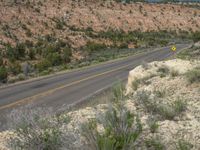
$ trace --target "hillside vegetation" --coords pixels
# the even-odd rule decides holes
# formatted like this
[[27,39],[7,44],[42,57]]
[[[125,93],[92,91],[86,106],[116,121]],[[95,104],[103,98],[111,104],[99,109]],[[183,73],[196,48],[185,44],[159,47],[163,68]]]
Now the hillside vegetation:
[[137,50],[125,50],[123,49],[131,48],[155,46],[164,46],[172,42],[179,42],[183,40],[192,40],[197,41],[200,37],[199,31],[200,23],[200,10],[196,7],[188,7],[184,5],[172,4],[158,4],[136,3],[123,3],[115,1],[100,1],[86,0],[82,1],[62,0],[53,1],[49,0],[39,0],[35,1],[27,0],[22,1],[18,0],[2,0],[0,3],[0,55],[0,82],[6,82],[11,83],[17,80],[23,80],[27,78],[43,75],[66,69],[71,69],[81,67],[119,57],[135,54]]

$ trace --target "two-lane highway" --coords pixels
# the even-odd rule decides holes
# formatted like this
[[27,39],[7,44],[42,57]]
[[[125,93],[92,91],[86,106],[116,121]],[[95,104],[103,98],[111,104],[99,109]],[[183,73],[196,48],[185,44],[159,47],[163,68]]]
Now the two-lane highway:
[[[80,102],[98,91],[112,85],[115,82],[119,80],[123,80],[127,78],[129,71],[144,61],[147,62],[158,60],[162,60],[174,54],[170,49],[170,47],[166,47],[129,57],[124,59],[106,63],[94,66],[88,68],[61,74],[45,78],[32,81],[29,81],[10,86],[5,87],[0,89],[0,119],[5,116],[5,113],[13,109],[23,105],[31,103],[37,106],[44,106],[58,108],[64,105],[69,105]],[[178,51],[188,46],[189,45],[184,44],[177,45],[177,51]]]

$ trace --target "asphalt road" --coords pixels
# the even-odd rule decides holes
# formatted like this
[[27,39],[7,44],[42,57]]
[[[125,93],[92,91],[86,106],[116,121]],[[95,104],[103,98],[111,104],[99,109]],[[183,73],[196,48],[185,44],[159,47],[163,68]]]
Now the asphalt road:
[[[35,107],[45,106],[48,107],[52,107],[58,109],[64,106],[68,106],[82,101],[86,99],[90,96],[110,86],[114,83],[118,81],[127,79],[129,71],[135,67],[141,64],[143,61],[148,62],[165,59],[174,54],[175,52],[171,51],[170,47],[166,47],[155,50],[129,57],[124,59],[106,63],[79,70],[61,74],[45,78],[9,86],[8,87],[0,88],[0,127],[5,120],[6,114],[13,110],[19,107],[24,105],[31,104]],[[177,51],[178,51],[188,46],[189,45],[184,44],[177,45]]]

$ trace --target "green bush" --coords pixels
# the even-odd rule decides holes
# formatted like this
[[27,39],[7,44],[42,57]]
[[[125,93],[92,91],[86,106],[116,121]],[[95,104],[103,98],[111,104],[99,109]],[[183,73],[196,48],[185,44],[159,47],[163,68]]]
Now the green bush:
[[36,52],[34,48],[30,48],[28,52],[28,55],[31,60],[34,60],[35,58]]
[[164,65],[162,66],[160,66],[157,71],[159,74],[160,72],[160,77],[164,77],[168,74],[169,74],[170,71],[168,67]]
[[192,69],[194,70],[189,70],[186,74],[186,76],[187,80],[191,83],[200,83],[200,68],[198,67],[196,68]]
[[186,141],[181,139],[182,140],[179,140],[176,146],[176,149],[179,150],[191,150],[193,147],[194,146],[190,143]]
[[173,70],[170,71],[170,73],[171,77],[175,77],[179,75],[179,72],[178,71],[173,69]]
[[166,96],[167,92],[166,93],[166,89],[156,89],[155,88],[154,93],[158,98],[162,98]]
[[196,42],[200,41],[200,32],[196,32],[192,34],[192,38],[194,42]]
[[61,64],[62,63],[62,59],[60,55],[56,52],[57,53],[49,53],[46,58],[51,64],[53,66],[57,66]]
[[132,88],[133,90],[137,90],[139,86],[139,85],[141,82],[139,79],[135,79],[132,83]]
[[18,60],[25,57],[26,51],[26,47],[24,43],[16,43],[18,44],[14,47],[12,47],[9,43],[6,47],[7,51],[6,50],[7,54],[6,54],[9,59],[9,60],[14,61],[14,60]]
[[17,56],[16,52],[13,47],[9,44],[6,46],[6,55],[8,59],[12,62],[14,62],[16,60],[16,56]]
[[17,43],[16,48],[15,46],[16,55],[16,59],[23,58],[25,57],[26,48],[24,43]]
[[16,75],[17,75],[22,72],[22,68],[19,63],[15,62],[16,63],[11,64],[8,69],[11,74]]
[[115,103],[119,103],[120,101],[124,101],[126,97],[124,94],[125,94],[125,89],[124,85],[123,85],[120,83],[119,83],[113,87],[113,92],[112,90],[113,96],[113,100]]
[[6,82],[7,81],[8,73],[6,68],[1,66],[0,67],[0,82]]
[[3,59],[0,55],[0,66],[3,66]]
[[148,123],[151,133],[155,133],[159,127],[159,125],[155,119],[151,119],[153,120],[149,120]]
[[158,115],[159,115],[161,119],[173,120],[175,116],[177,116],[181,113],[186,110],[187,105],[186,102],[180,99],[177,100],[170,104],[166,104],[160,101],[159,102],[159,103],[156,101],[160,100],[155,98],[150,98],[151,92],[147,91],[138,91],[137,94],[136,98],[137,98],[136,104],[141,105],[143,106],[145,110],[153,114]]
[[164,145],[160,142],[159,138],[154,138],[156,139],[152,138],[154,139],[146,140],[145,142],[147,149],[160,150],[165,150],[166,149]]
[[62,58],[65,63],[69,63],[71,61],[72,51],[70,48],[64,48],[63,51],[63,57]]
[[187,106],[187,103],[184,101],[180,99],[178,99],[175,101],[174,102],[172,105],[176,113],[177,114],[178,114],[186,110]]
[[100,50],[102,50],[106,48],[106,46],[107,45],[93,42],[88,42],[86,45],[85,50],[89,52],[90,53]]
[[39,72],[41,72],[48,69],[50,66],[51,68],[51,63],[48,61],[50,60],[44,59],[36,65],[37,68]]
[[63,19],[56,19],[56,29],[61,30],[63,30],[65,25],[66,25]]
[[170,105],[162,104],[157,107],[156,112],[158,114],[164,119],[173,120],[175,116],[181,115],[179,114],[186,110],[187,106],[186,102],[182,100],[179,99],[175,101]]

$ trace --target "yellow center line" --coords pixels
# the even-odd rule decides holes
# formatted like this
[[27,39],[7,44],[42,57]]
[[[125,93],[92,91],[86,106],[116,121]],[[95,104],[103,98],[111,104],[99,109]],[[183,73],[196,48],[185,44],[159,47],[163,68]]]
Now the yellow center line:
[[65,85],[60,86],[56,88],[48,90],[44,92],[42,92],[33,96],[27,97],[23,99],[18,100],[15,102],[5,105],[0,107],[0,111],[1,110],[15,106],[22,104],[25,104],[33,101],[40,100],[35,98],[43,96],[50,94],[51,94],[57,91],[73,85],[80,83],[87,80],[91,79],[107,74],[123,69],[133,64],[127,64],[129,65],[125,65],[112,70],[107,71],[97,74],[81,79],[70,83]]

